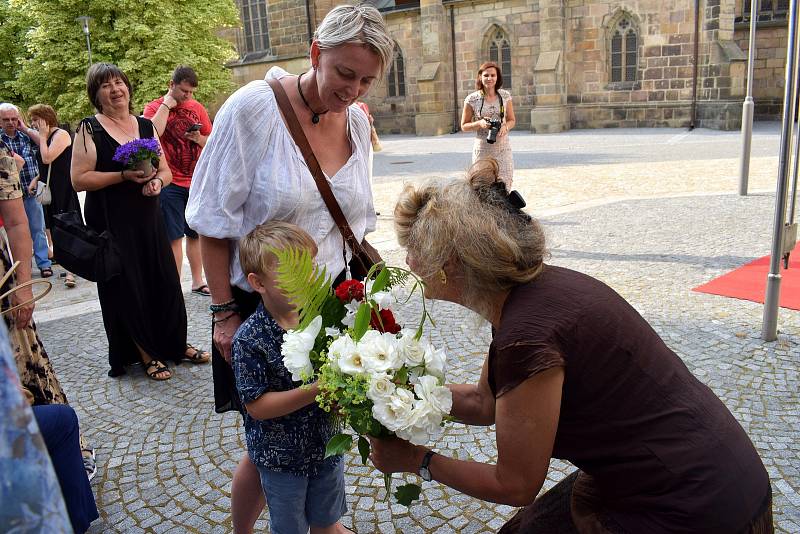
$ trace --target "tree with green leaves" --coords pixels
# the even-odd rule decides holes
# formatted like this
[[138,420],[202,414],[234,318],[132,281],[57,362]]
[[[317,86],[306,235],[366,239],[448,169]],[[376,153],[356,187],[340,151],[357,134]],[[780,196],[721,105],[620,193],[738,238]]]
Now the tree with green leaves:
[[90,16],[92,62],[105,61],[115,63],[126,73],[133,87],[132,100],[135,112],[139,113],[147,102],[165,93],[174,67],[181,64],[192,66],[198,74],[200,85],[195,95],[201,102],[210,102],[219,94],[231,89],[230,73],[223,65],[235,56],[233,44],[217,35],[222,28],[238,25],[238,13],[232,0],[32,0],[0,0],[7,3],[7,11],[0,10],[0,17],[6,15],[19,28],[0,31],[0,39],[5,39],[7,34],[22,35],[25,41],[15,49],[17,70],[11,81],[0,87],[3,95],[22,96],[21,104],[46,103],[52,105],[63,120],[74,121],[93,113],[85,88],[85,74],[88,67],[88,55],[85,37],[77,16]]
[[25,47],[26,35],[30,30],[33,24],[31,19],[24,13],[18,13],[14,14],[8,0],[0,0],[0,48],[3,52],[0,56],[0,102],[19,102],[23,97],[14,87],[14,82],[17,78],[21,62],[27,58],[27,52]]

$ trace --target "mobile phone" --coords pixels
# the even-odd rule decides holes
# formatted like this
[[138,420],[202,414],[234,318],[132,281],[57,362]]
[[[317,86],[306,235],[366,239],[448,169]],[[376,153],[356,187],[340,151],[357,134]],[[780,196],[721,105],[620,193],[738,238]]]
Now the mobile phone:
[[198,131],[202,128],[202,124],[198,123],[193,124],[187,128],[187,133],[189,132]]

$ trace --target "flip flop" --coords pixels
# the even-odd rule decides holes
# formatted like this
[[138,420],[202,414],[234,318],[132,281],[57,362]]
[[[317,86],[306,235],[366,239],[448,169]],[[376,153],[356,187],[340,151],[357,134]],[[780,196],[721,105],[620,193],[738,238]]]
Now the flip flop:
[[50,268],[42,268],[44,269],[40,269],[40,276],[43,278],[48,278],[53,276],[53,270]]
[[207,284],[204,284],[200,286],[191,290],[192,293],[197,294],[204,296],[209,296],[211,295],[210,290]]

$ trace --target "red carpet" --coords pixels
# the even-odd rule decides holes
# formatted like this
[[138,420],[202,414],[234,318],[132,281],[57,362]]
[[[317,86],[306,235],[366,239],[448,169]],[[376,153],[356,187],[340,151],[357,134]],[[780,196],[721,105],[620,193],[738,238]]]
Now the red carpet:
[[[765,256],[749,263],[692,290],[695,291],[764,303],[767,276],[769,272],[769,256]],[[783,269],[783,262],[781,261],[780,307],[800,310],[800,246],[790,255],[789,269]]]

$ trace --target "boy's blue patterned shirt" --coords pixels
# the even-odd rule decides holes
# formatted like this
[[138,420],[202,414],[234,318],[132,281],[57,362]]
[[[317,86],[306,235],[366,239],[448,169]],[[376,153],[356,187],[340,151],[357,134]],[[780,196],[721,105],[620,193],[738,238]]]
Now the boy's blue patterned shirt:
[[[261,421],[253,419],[249,414],[244,414],[246,439],[249,455],[254,464],[270,469],[300,476],[313,476],[323,467],[332,467],[341,460],[341,455],[323,459],[327,442],[336,432],[329,414],[313,403],[285,416]],[[255,312],[243,323],[234,336],[232,348],[232,363],[237,389],[243,404],[250,403],[267,392],[286,391],[299,387],[291,380],[291,375],[282,362],[281,347],[284,331],[260,303]]]

